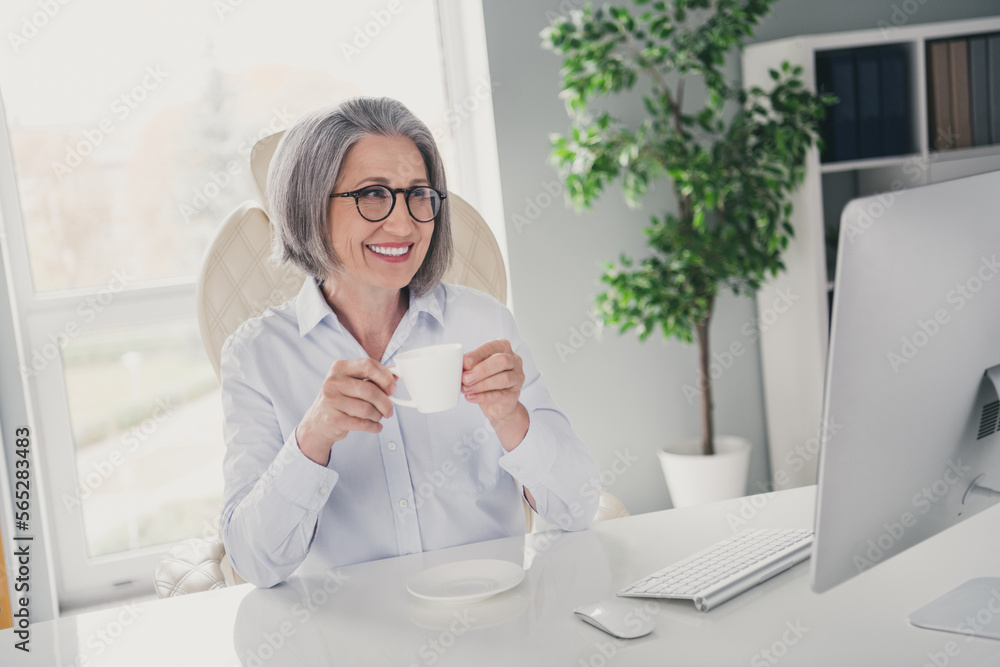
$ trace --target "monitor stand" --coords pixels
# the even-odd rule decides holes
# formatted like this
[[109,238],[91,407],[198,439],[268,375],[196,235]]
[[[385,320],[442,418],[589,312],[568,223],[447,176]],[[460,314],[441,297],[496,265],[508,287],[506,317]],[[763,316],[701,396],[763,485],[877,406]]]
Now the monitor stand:
[[966,582],[909,615],[908,619],[911,624],[918,627],[1000,640],[1000,578],[977,578]]
[[[918,627],[1000,640],[1000,578],[976,578],[962,584],[909,615],[908,619],[911,624]],[[1000,497],[1000,491],[980,484],[979,480],[985,476],[981,473],[971,482],[962,499],[963,506],[974,496]],[[983,381],[987,388],[992,388],[994,392],[993,398],[1000,400],[1000,365],[986,369]]]

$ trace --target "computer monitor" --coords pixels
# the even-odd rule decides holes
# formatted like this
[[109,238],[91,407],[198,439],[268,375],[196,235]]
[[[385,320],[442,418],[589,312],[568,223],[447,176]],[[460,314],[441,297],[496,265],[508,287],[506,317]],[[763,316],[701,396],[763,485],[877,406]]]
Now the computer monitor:
[[1000,401],[1000,171],[856,200],[849,203],[842,214],[823,412],[824,435],[821,450],[812,573],[812,589],[821,593],[997,502],[984,487],[1000,488]]

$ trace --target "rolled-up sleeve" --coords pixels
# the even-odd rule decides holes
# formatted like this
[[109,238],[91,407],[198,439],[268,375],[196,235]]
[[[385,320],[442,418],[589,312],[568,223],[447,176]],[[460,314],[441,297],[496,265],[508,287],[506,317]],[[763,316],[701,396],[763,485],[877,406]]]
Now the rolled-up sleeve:
[[579,437],[574,432],[568,418],[555,404],[526,344],[520,337],[512,316],[506,308],[501,307],[501,326],[514,351],[521,357],[525,379],[520,398],[529,415],[529,428],[522,442],[514,449],[501,456],[499,465],[527,489],[535,500],[537,513],[548,522],[565,530],[583,530],[589,526],[597,512],[601,493],[600,469]]
[[221,368],[225,444],[224,473],[225,480],[224,501],[220,523],[224,544],[236,571],[246,580],[260,587],[270,587],[284,580],[294,572],[308,554],[321,511],[338,479],[337,472],[319,465],[307,458],[297,446],[294,430],[283,440],[274,407],[252,360],[250,352],[234,335],[223,348]]

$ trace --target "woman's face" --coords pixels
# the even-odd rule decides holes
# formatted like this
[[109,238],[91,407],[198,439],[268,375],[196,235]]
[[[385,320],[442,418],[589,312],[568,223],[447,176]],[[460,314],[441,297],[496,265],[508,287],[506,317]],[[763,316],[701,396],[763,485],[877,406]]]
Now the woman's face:
[[[348,280],[369,286],[398,290],[408,285],[426,257],[436,222],[418,222],[411,217],[403,193],[399,193],[390,215],[382,221],[371,222],[360,215],[353,197],[331,197],[329,212],[330,232],[333,248],[343,265],[343,273],[334,278],[338,281]],[[407,137],[370,135],[357,142],[349,151],[342,167],[334,192],[351,192],[370,185],[381,184],[393,189],[430,184],[422,156],[413,141]],[[402,248],[406,249],[402,255],[389,253],[399,253]]]

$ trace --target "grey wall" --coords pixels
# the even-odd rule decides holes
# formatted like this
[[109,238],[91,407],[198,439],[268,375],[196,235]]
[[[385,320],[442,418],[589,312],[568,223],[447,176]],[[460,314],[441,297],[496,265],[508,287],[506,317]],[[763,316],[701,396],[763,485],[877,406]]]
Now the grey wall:
[[[645,201],[645,209],[634,211],[625,206],[617,188],[608,189],[592,212],[577,214],[565,206],[561,194],[550,196],[560,185],[548,160],[548,134],[565,132],[569,123],[560,99],[559,57],[541,48],[539,34],[551,16],[582,5],[582,0],[484,0],[488,53],[494,86],[494,105],[515,314],[523,337],[528,341],[553,394],[606,473],[605,484],[635,514],[669,507],[669,498],[655,452],[663,445],[699,436],[699,405],[685,398],[684,385],[697,386],[695,347],[653,337],[641,345],[635,336],[606,329],[596,338],[589,315],[603,262],[615,260],[620,252],[643,256],[642,230],[650,215],[671,202],[664,186]],[[758,347],[743,331],[756,314],[753,300],[726,295],[721,298],[711,330],[713,349],[719,352],[738,341],[748,350],[727,368],[716,382],[716,432],[745,436],[755,444],[748,490],[758,493],[768,482],[763,399]],[[771,16],[758,27],[756,41],[802,34],[876,28],[904,21],[909,24],[1000,14],[1000,1],[991,0],[860,0],[841,1],[778,0]],[[627,117],[640,110],[620,107],[614,109]],[[735,57],[729,69],[734,78],[739,72]]]

